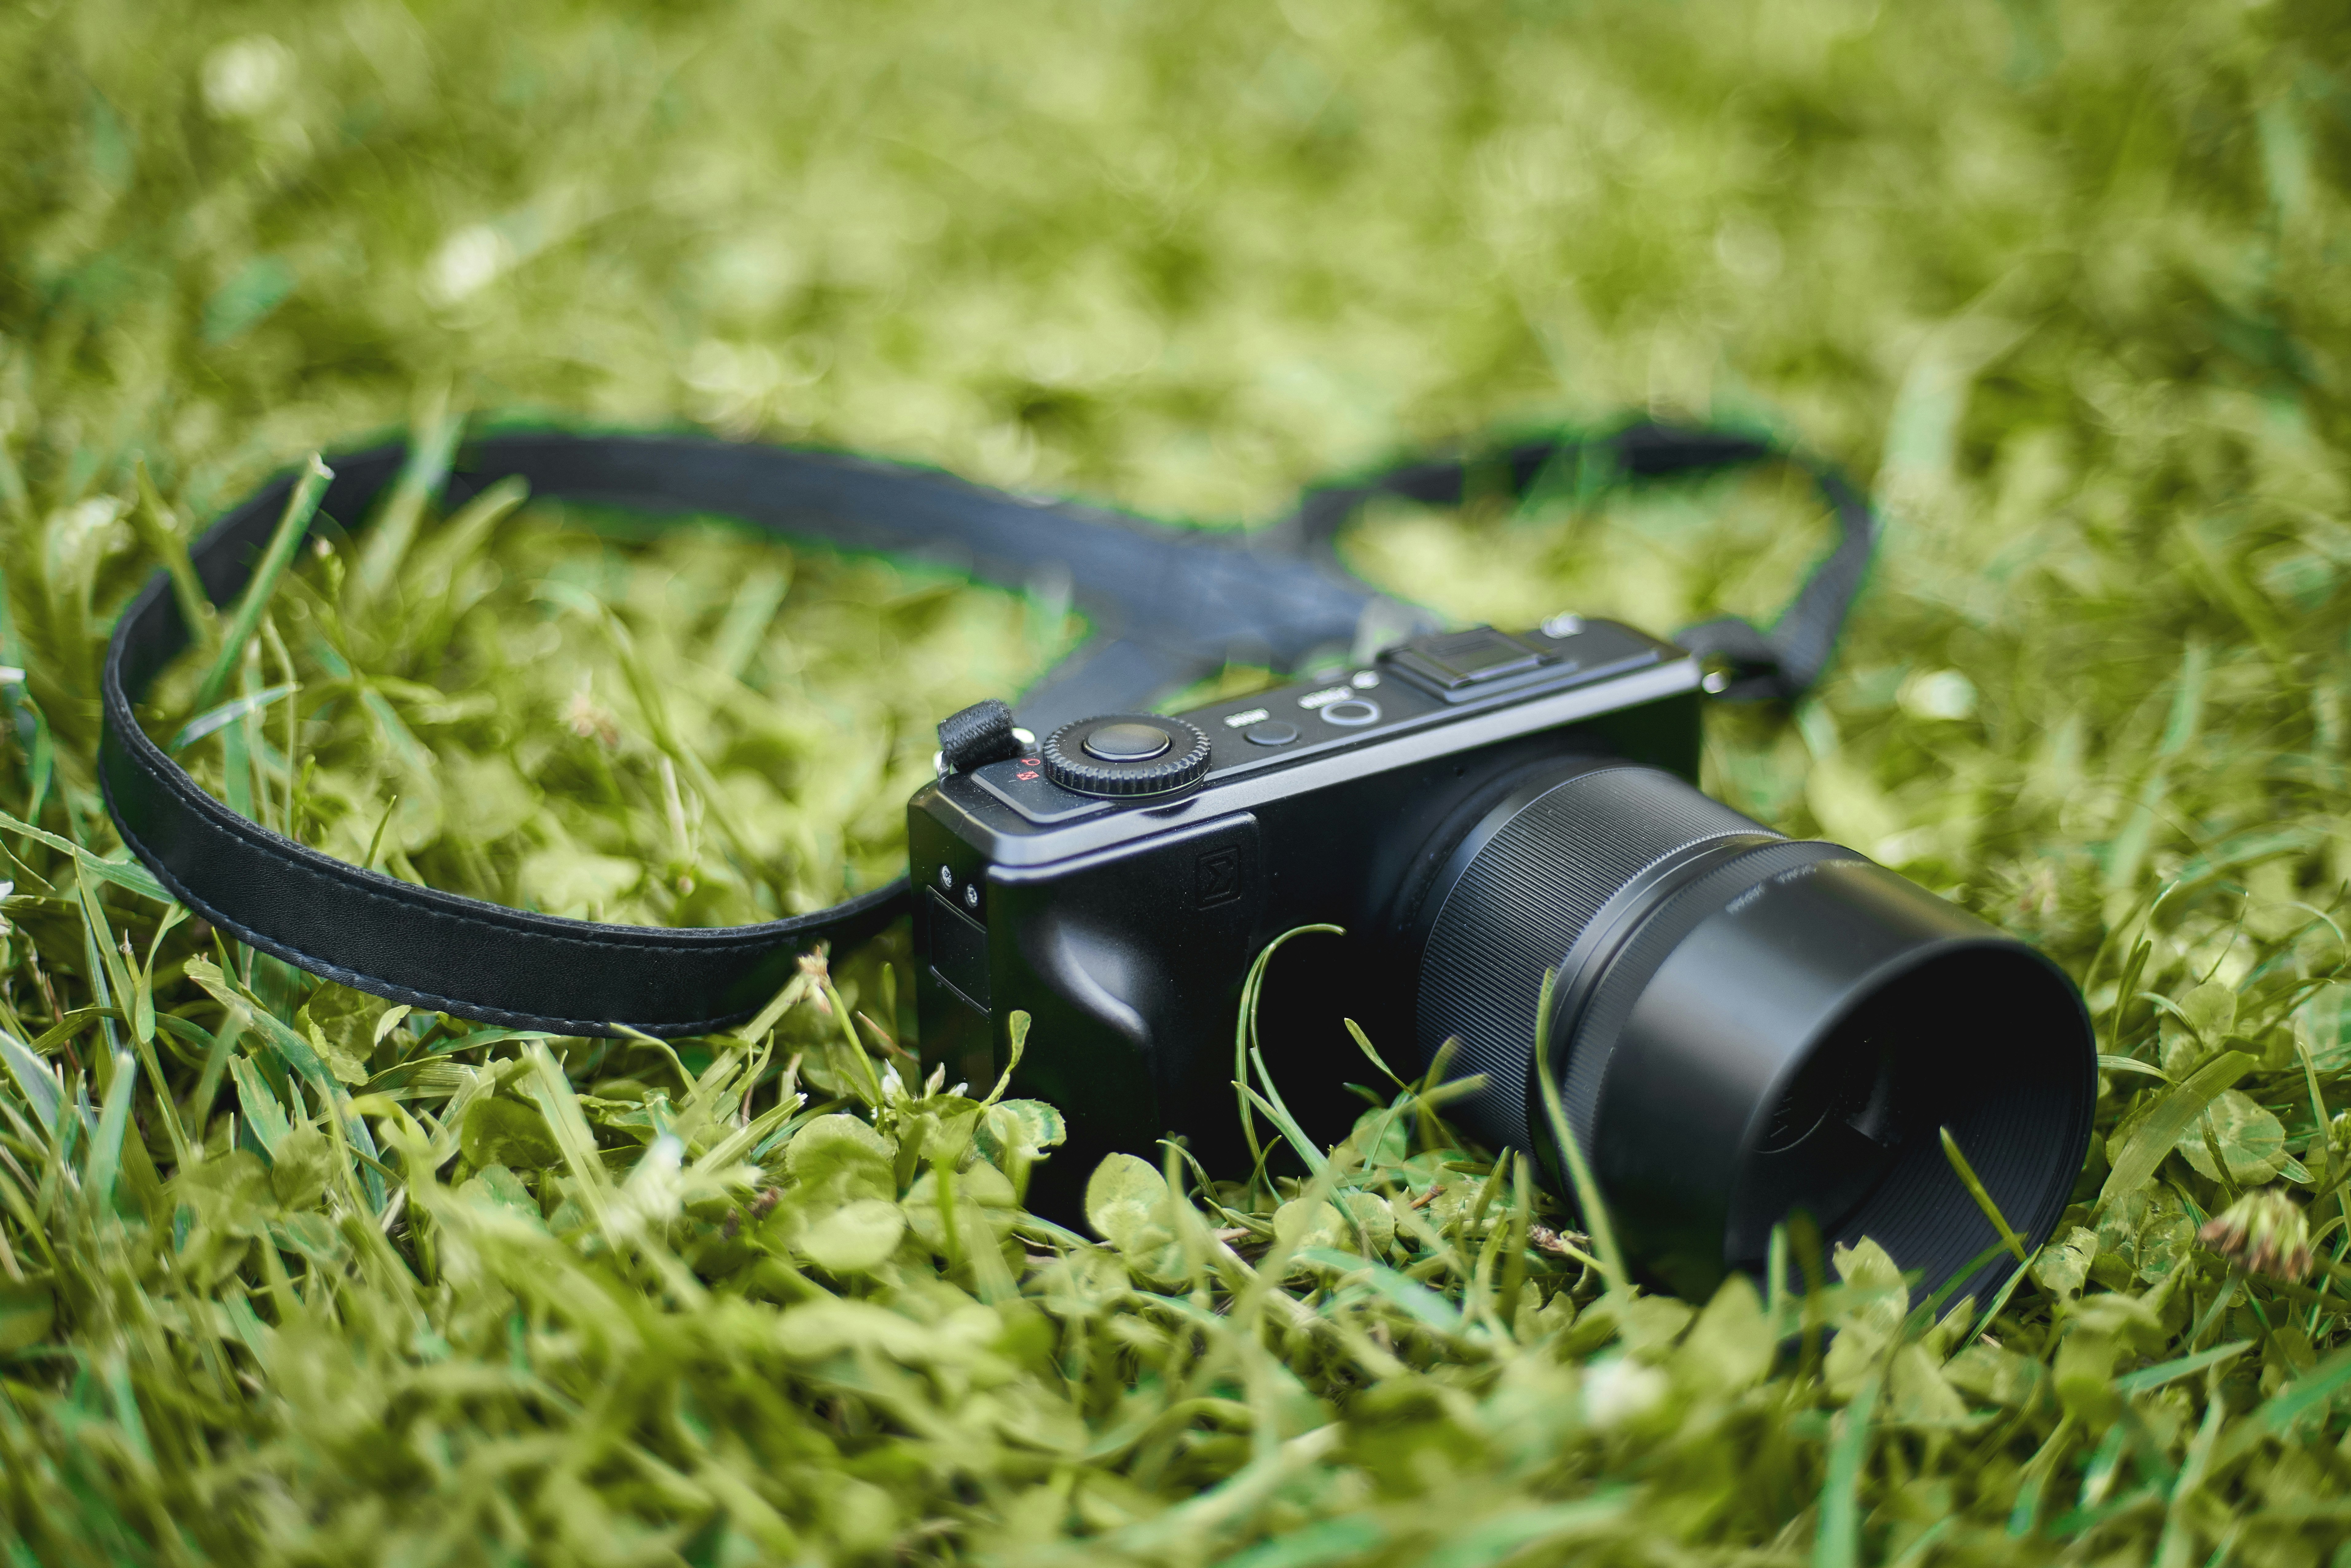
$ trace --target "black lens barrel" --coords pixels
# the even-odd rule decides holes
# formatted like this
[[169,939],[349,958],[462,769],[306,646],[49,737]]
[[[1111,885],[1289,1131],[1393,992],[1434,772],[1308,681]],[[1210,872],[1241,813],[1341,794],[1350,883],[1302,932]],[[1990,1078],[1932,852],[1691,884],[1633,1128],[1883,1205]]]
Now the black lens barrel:
[[[1846,848],[1783,839],[1656,768],[1569,759],[1536,771],[1488,807],[1447,856],[1426,896],[1418,1035],[1424,1054],[1457,1040],[1453,1074],[1486,1073],[1489,1086],[1458,1105],[1458,1120],[1483,1142],[1534,1151],[1557,1192],[1569,1190],[1532,1074],[1536,1000],[1545,969],[1557,970],[1548,1037],[1566,1112],[1629,1251],[1646,1273],[1684,1294],[1704,1294],[1729,1268],[1761,1269],[1771,1227],[1801,1208],[1833,1243],[1871,1237],[1934,1290],[1998,1238],[1943,1154],[1938,1129],[1948,1126],[2010,1225],[2035,1242],[2055,1227],[2085,1151],[2095,1082],[2093,1038],[2076,990],[2060,970],[2028,946]],[[2002,1271],[1994,1264],[1964,1287],[1980,1291]]]

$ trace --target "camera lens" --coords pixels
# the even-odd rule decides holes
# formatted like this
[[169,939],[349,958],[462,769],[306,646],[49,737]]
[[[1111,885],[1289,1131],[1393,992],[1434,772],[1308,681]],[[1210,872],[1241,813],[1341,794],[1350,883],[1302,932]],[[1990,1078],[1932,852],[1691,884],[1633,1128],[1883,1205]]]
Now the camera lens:
[[[1847,848],[1784,839],[1654,768],[1580,759],[1542,765],[1440,838],[1441,864],[1419,904],[1423,945],[1416,1031],[1424,1058],[1454,1039],[1453,1075],[1488,1079],[1449,1113],[1481,1142],[1533,1151],[1555,1193],[1571,1193],[1533,1074],[1537,1001],[1545,970],[1555,970],[1547,1051],[1570,1127],[1586,1154],[1628,1253],[1646,1274],[1683,1293],[1704,1295],[1729,1268],[1761,1269],[1772,1227],[1802,1210],[1831,1244],[1871,1237],[1933,1291],[1999,1239],[1952,1169],[1938,1135],[1947,1126],[2011,1226],[2035,1242],[2054,1228],[2087,1148],[2095,1051],[2087,1018],[2071,980],[2035,951]],[[1962,1287],[1980,1292],[2013,1263],[1989,1265]]]

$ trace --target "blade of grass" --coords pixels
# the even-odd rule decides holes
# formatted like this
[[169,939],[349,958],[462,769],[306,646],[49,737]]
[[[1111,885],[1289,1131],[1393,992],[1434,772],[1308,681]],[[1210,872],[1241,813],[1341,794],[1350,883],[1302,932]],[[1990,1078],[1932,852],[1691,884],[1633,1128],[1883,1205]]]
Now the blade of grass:
[[600,1228],[608,1228],[611,1218],[611,1182],[565,1072],[542,1040],[532,1040],[524,1047],[531,1075],[524,1090],[538,1106],[557,1146],[575,1179],[581,1204]]
[[1253,1159],[1251,1184],[1260,1183],[1268,1153],[1258,1135],[1249,1081],[1251,1075],[1249,1059],[1257,1044],[1257,1017],[1259,996],[1272,956],[1291,939],[1308,934],[1344,935],[1342,927],[1329,925],[1311,925],[1295,927],[1279,934],[1257,955],[1245,977],[1236,1022],[1232,1079],[1244,1137]]
[[2007,1247],[2005,1242],[1996,1241],[1957,1270],[1933,1292],[1914,1309],[1906,1338],[1915,1338],[1935,1325],[1944,1306],[1963,1283],[1973,1277],[1977,1271],[1991,1264]]
[[110,1056],[121,1048],[116,1027],[116,1018],[127,1018],[131,988],[122,956],[113,945],[110,925],[87,879],[77,874],[74,887],[81,920],[86,974],[100,1008],[110,1010],[99,1020]]
[[[2248,1453],[2263,1439],[2282,1437],[2304,1416],[2326,1409],[2346,1387],[2351,1387],[2351,1344],[2345,1344],[2283,1385],[2246,1416],[2213,1455],[2213,1468],[2221,1469]],[[2225,1402],[2215,1399],[2213,1408],[2223,1409]]]
[[1361,1052],[1371,1064],[1400,1090],[1409,1091],[1410,1086],[1391,1070],[1375,1049],[1360,1025],[1352,1017],[1341,1019],[1343,1026]]
[[365,529],[363,545],[346,586],[346,614],[354,617],[391,589],[413,542],[429,501],[444,487],[463,427],[463,417],[449,411],[447,388],[443,384],[430,392],[418,413],[401,469],[375,519]]
[[1874,1366],[1846,1406],[1835,1416],[1821,1493],[1813,1560],[1813,1568],[1859,1568],[1860,1482],[1868,1448],[1871,1423],[1883,1379],[1883,1371]]
[[2104,886],[2111,901],[2122,899],[2137,880],[2169,782],[2169,768],[2198,731],[2203,709],[2203,694],[2211,665],[2210,647],[2199,637],[2192,635],[2187,640],[2174,689],[2172,707],[2160,742],[2136,798],[2106,852]]
[[2030,1273],[2032,1259],[2039,1256],[2041,1250],[2037,1248],[2027,1260],[2011,1273],[1966,1336],[1967,1343],[1972,1343],[1982,1336],[2006,1306]]
[[[302,718],[299,700],[288,700],[283,711],[284,737],[284,782],[278,831],[291,839],[297,833],[301,808],[298,798],[313,758],[302,759],[300,740]],[[277,629],[275,614],[265,613],[260,623],[261,643],[285,685],[299,690],[298,674],[290,653]]]
[[2168,1092],[2133,1134],[2117,1158],[2094,1206],[2101,1213],[2118,1197],[2143,1186],[2207,1107],[2255,1065],[2255,1059],[2243,1051],[2224,1051]]
[[490,532],[529,497],[528,483],[518,476],[508,476],[489,486],[454,513],[415,551],[407,575],[420,583],[453,583],[458,565],[475,557]]
[[216,614],[194,570],[184,537],[174,525],[141,457],[133,464],[137,499],[131,512],[134,526],[147,549],[164,568],[193,645],[208,653],[217,643]]
[[220,1082],[243,1031],[245,1022],[239,1011],[227,1011],[217,1032],[212,1036],[205,1048],[205,1055],[195,1089],[188,1103],[187,1124],[196,1128],[200,1138],[208,1124],[211,1108]]
[[62,1092],[52,1071],[19,1040],[4,1030],[0,1030],[0,1058],[45,1133],[55,1133]]
[[[2187,1568],[2191,1562],[2197,1538],[2188,1508],[2213,1468],[2214,1451],[2228,1413],[2227,1400],[2217,1396],[2217,1390],[2209,1390],[2202,1421],[2189,1446],[2179,1472],[2172,1485],[2154,1559],[2157,1568]],[[2238,1435],[2252,1428],[2249,1422]]]
[[250,581],[227,617],[213,662],[199,683],[193,703],[198,708],[208,708],[219,700],[221,690],[241,662],[245,646],[256,634],[262,617],[301,543],[333,474],[314,453],[297,479],[279,520]]
[[2041,1505],[2049,1482],[2076,1430],[2078,1418],[2073,1412],[2067,1412],[2024,1468],[2022,1479],[2007,1523],[2007,1532],[2011,1539],[2023,1539],[2033,1535],[2038,1528]]
[[72,841],[0,811],[0,829],[26,836],[68,856],[81,871],[158,903],[170,904],[174,899],[138,862],[110,862]]
[[1008,1052],[1007,1064],[995,1085],[981,1104],[983,1112],[998,1103],[1008,1091],[1024,1053],[1027,1039],[1031,1027],[1030,1014],[1016,1009],[1008,1017],[1007,1028]]
[[2118,1050],[2121,1044],[2120,1029],[2124,1010],[2137,994],[2139,978],[2153,950],[2151,938],[2142,937],[2132,950],[2126,962],[2107,1021],[2106,1040]]
[[1576,1203],[1604,1267],[1609,1294],[1621,1297],[1629,1294],[1631,1282],[1604,1198],[1566,1115],[1551,1058],[1551,1022],[1557,970],[1546,969],[1536,1004],[1534,1055],[1536,1078],[1550,1128],[1562,1160],[1566,1166]]
[[371,871],[377,869],[384,835],[401,798],[395,793],[391,798],[371,832],[366,853],[360,862],[363,868]]
[[298,685],[287,683],[266,688],[251,695],[233,698],[188,721],[172,738],[166,749],[178,752],[252,713],[257,712],[298,691]]
[[1283,1102],[1259,1051],[1252,1048],[1249,1060],[1264,1092],[1243,1087],[1243,1092],[1269,1116],[1311,1172],[1319,1175],[1328,1167],[1328,1158],[1312,1142]]
[[138,1071],[136,1059],[127,1051],[115,1051],[112,1065],[112,1079],[106,1092],[98,1128],[84,1168],[84,1194],[100,1214],[110,1206],[120,1165],[121,1155]]
[[2001,1241],[2022,1265],[2026,1260],[2026,1246],[2013,1230],[1966,1158],[1949,1128],[1944,1125],[1939,1131],[1941,1146],[1949,1163],[1980,1210],[1993,1226]]
[[2116,1390],[2127,1397],[2151,1391],[2227,1361],[2255,1346],[2253,1341],[2233,1342],[2126,1374],[2115,1380]]

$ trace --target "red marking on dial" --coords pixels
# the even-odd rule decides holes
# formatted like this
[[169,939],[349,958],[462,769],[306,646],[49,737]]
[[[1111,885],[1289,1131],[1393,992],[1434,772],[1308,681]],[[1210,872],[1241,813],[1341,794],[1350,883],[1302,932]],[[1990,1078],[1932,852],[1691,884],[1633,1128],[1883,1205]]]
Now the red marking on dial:
[[1040,777],[1038,771],[1023,769],[1016,774],[1017,779],[1023,781],[1029,781],[1033,780]]

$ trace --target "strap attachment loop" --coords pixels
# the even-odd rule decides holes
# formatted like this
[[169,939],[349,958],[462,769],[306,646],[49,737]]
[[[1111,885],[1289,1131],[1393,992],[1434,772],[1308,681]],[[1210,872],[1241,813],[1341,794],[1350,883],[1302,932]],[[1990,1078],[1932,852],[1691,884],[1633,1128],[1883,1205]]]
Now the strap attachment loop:
[[963,771],[1020,756],[1021,742],[1016,733],[1012,710],[1002,699],[987,698],[946,717],[936,726],[940,744],[939,770],[942,774]]

